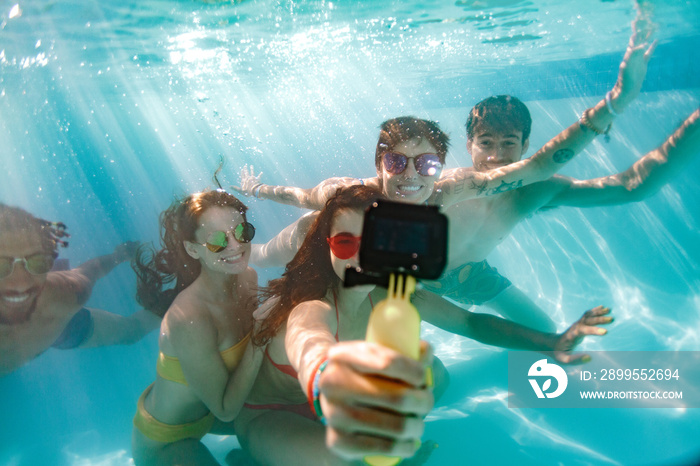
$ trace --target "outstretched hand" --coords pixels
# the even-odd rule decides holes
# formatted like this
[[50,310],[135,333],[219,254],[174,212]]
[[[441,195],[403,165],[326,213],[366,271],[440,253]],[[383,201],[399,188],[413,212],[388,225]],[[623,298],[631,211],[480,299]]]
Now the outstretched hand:
[[612,93],[613,100],[612,105],[617,112],[621,112],[639,94],[646,75],[649,61],[657,45],[657,41],[649,42],[655,31],[655,25],[640,11],[632,24],[633,33],[629,41],[627,49],[620,66],[618,78]]
[[554,357],[560,362],[568,364],[584,363],[590,361],[590,356],[582,353],[576,354],[571,352],[583,339],[587,335],[597,335],[601,336],[606,334],[607,330],[599,326],[611,323],[613,321],[613,317],[609,315],[610,309],[603,306],[599,306],[585,312],[581,318],[568,328],[565,332],[560,335],[555,344],[554,351]]
[[262,175],[262,171],[256,176],[253,165],[245,165],[240,172],[240,186],[232,185],[230,188],[241,194],[247,196],[253,196],[256,188],[261,185],[260,179]]
[[117,258],[118,262],[130,261],[135,257],[137,249],[140,247],[141,243],[137,241],[127,241],[115,247],[114,253]]
[[320,379],[321,407],[327,423],[326,442],[329,448],[346,459],[361,459],[368,455],[383,455],[409,457],[414,456],[424,429],[423,417],[432,409],[434,402],[431,388],[426,386],[426,369],[432,361],[432,353],[428,344],[422,341],[421,360],[416,361],[381,345],[362,341],[341,342],[333,346],[328,353],[328,364]]

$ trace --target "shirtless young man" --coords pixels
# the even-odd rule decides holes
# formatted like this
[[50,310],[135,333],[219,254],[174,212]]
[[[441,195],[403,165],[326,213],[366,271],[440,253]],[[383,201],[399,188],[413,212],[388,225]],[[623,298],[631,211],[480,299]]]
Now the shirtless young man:
[[51,347],[63,349],[133,343],[158,326],[161,318],[143,309],[127,317],[97,309],[84,308],[96,281],[108,273],[119,264],[132,258],[138,243],[126,243],[116,247],[114,253],[93,259],[72,270],[51,271],[66,227],[39,219],[21,209],[0,204],[0,376],[10,373]]
[[[583,180],[557,175],[548,180],[492,196],[462,202],[448,206],[445,212],[452,221],[450,225],[451,234],[460,234],[460,241],[451,245],[450,256],[474,263],[481,263],[493,249],[505,239],[519,222],[541,210],[560,206],[589,207],[620,204],[640,201],[657,192],[688,164],[700,151],[700,108],[690,115],[664,143],[641,158],[625,171],[613,175],[587,180]],[[517,162],[527,148],[529,131],[529,112],[522,102],[510,96],[495,96],[480,102],[471,110],[467,124],[467,148],[476,171],[490,170]],[[424,283],[427,289],[459,301],[459,269],[449,271],[439,284]],[[498,295],[488,304],[500,306],[504,299]],[[501,309],[502,314],[508,316],[507,309]],[[498,282],[498,277],[492,277],[491,282]],[[513,291],[510,287],[504,294],[508,294]],[[453,287],[447,290],[445,282]],[[452,176],[449,170],[444,176]]]
[[[392,200],[416,203],[428,202],[446,207],[451,229],[448,266],[442,286],[433,285],[433,290],[443,295],[457,286],[461,292],[450,297],[465,304],[485,304],[516,322],[542,330],[553,331],[555,326],[551,319],[521,292],[484,262],[484,258],[518,222],[513,223],[502,235],[497,232],[504,221],[495,215],[484,219],[485,212],[496,212],[491,204],[500,205],[499,201],[539,178],[544,181],[612,122],[614,115],[610,110],[620,113],[639,93],[654,46],[648,46],[649,31],[637,31],[639,23],[635,22],[635,30],[621,64],[617,82],[608,97],[584,113],[584,117],[551,140],[531,158],[506,165],[494,165],[490,171],[484,165],[449,170],[438,180],[440,172],[420,174],[415,165],[425,152],[436,153],[443,164],[448,141],[446,136],[437,127],[422,131],[407,131],[407,122],[426,121],[407,118],[391,119],[382,126],[375,159],[377,177],[361,180],[353,178],[331,178],[311,189],[263,185],[252,171],[243,170],[239,192],[287,204],[318,210],[338,187],[361,183],[377,187]],[[254,251],[253,262],[261,266],[281,265],[292,258],[312,220],[312,213],[287,228],[267,244]],[[388,153],[393,161],[395,153],[403,154],[415,162],[405,163],[406,169],[400,173],[385,158]],[[527,150],[528,140],[521,137],[518,147],[518,160]]]

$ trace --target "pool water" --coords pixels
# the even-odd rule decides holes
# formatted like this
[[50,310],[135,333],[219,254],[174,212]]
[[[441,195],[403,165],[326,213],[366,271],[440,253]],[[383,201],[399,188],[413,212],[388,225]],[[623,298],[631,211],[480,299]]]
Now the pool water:
[[[470,107],[487,95],[509,93],[524,99],[534,116],[530,155],[602,97],[614,83],[634,15],[632,1],[599,1],[582,8],[580,2],[546,0],[294,2],[277,1],[209,2],[149,0],[140,2],[49,1],[0,2],[0,136],[4,172],[0,200],[69,225],[72,245],[61,253],[74,266],[127,240],[157,241],[157,216],[177,195],[214,186],[211,177],[222,154],[227,161],[220,180],[236,185],[240,167],[253,164],[265,183],[309,187],[332,175],[370,177],[378,124],[388,118],[406,114],[436,120],[453,138],[447,167],[470,165],[465,148],[464,122]],[[617,318],[607,337],[589,339],[581,346],[588,350],[700,350],[700,187],[695,179],[700,163],[697,159],[655,196],[633,205],[588,209],[558,209],[536,215],[519,225],[488,260],[554,318],[561,330],[598,303],[610,306]],[[425,326],[425,334],[450,370],[452,382],[440,406],[430,415],[424,438],[438,444],[427,464],[693,464],[700,461],[700,412],[696,409],[509,409],[507,405],[507,353]],[[132,346],[72,351],[49,350],[26,366],[0,380],[0,465],[131,465],[130,434],[136,399],[155,376],[156,334]],[[700,103],[700,65],[694,58],[700,42],[700,5],[693,1],[655,2],[645,5],[653,9],[659,42],[642,94],[615,123],[610,142],[597,140],[562,172],[585,180],[621,171],[662,142]],[[96,286],[88,305],[127,315],[137,310],[134,274],[123,264]],[[260,239],[266,240],[300,215],[299,209],[246,198]],[[206,442],[221,461],[236,444],[235,438],[207,436]],[[259,270],[261,282],[279,275],[280,269]]]

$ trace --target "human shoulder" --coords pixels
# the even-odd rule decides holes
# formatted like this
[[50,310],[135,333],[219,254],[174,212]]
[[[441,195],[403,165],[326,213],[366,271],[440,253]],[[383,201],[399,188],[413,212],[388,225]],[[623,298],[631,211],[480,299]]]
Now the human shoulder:
[[300,303],[294,307],[289,316],[289,322],[292,323],[298,321],[304,321],[322,319],[328,322],[328,318],[331,314],[331,309],[333,309],[333,320],[335,320],[335,312],[330,303],[322,299],[317,300],[311,300]]
[[297,312],[304,312],[307,310],[330,310],[332,305],[324,299],[318,299],[316,300],[311,300],[300,303],[293,309],[292,313]]
[[64,271],[49,272],[44,290],[42,294],[55,306],[81,306],[87,302],[92,290],[92,283],[90,279],[76,269],[72,269]]
[[241,276],[244,286],[248,289],[252,289],[257,288],[258,282],[258,275],[256,270],[251,267],[248,267]]
[[354,184],[361,184],[380,190],[382,189],[381,182],[379,178],[377,177],[372,177],[371,178],[355,179],[355,180],[360,182]]
[[215,331],[215,326],[212,317],[201,300],[196,299],[196,295],[188,288],[178,294],[165,315],[162,327],[166,336],[173,342],[182,341],[194,341]]

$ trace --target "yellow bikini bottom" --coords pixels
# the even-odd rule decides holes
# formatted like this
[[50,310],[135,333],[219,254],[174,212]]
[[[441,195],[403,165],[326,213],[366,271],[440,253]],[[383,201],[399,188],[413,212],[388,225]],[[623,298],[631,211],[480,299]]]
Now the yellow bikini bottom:
[[144,435],[153,440],[166,443],[170,443],[182,440],[188,438],[193,438],[200,439],[211,430],[215,417],[211,412],[199,420],[190,423],[175,425],[171,425],[163,423],[155,419],[144,407],[144,400],[154,385],[152,383],[142,394],[138,400],[137,411],[133,421],[134,426]]

